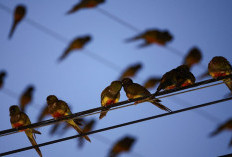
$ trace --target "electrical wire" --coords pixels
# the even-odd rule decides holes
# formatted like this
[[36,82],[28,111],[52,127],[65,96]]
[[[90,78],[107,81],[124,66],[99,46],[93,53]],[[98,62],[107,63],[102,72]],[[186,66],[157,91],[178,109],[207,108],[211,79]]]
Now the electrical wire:
[[87,135],[95,134],[101,132],[111,130],[117,128],[123,127],[125,126],[134,124],[146,121],[163,117],[170,115],[171,115],[187,111],[191,110],[208,106],[219,103],[231,100],[232,98],[232,97],[227,98],[221,99],[219,100],[213,101],[206,103],[190,107],[185,108],[171,112],[157,115],[148,117],[145,118],[132,121],[108,127],[96,130],[81,134],[55,140],[43,143],[33,146],[26,147],[10,151],[6,152],[0,154],[0,156],[4,156],[20,152],[32,149],[36,147],[42,147],[48,145],[50,145],[56,143],[65,141],[79,137]]

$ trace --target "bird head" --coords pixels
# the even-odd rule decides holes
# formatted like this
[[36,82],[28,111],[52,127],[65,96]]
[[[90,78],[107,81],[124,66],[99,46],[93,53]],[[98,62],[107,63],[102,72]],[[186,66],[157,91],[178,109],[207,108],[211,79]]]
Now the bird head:
[[115,90],[118,91],[120,91],[122,87],[122,82],[120,81],[115,81],[111,82],[111,83],[110,87]]
[[54,95],[49,95],[47,98],[47,104],[49,105],[54,103],[58,101],[58,98]]
[[134,82],[129,78],[124,78],[122,81],[122,86],[126,86],[132,84]]
[[14,105],[9,108],[10,116],[15,115],[21,112],[18,106],[16,105]]
[[28,86],[27,90],[30,92],[34,91],[34,87],[35,86],[31,85],[29,86]]
[[188,66],[184,64],[185,65],[181,65],[176,68],[176,70],[185,71],[189,71],[190,70],[189,66]]
[[140,63],[136,64],[134,67],[137,69],[138,69],[142,68],[142,64]]
[[20,20],[25,16],[26,12],[26,7],[22,5],[18,5],[15,9],[14,15],[16,20]]

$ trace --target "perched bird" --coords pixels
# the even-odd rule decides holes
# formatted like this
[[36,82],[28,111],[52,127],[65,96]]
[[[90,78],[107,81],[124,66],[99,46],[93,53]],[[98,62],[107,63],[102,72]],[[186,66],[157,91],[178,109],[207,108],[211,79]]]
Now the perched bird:
[[152,30],[148,30],[143,33],[140,34],[132,38],[127,40],[128,42],[140,39],[144,39],[144,43],[139,46],[140,47],[144,47],[152,44],[156,44],[164,46],[174,38],[172,36],[167,30],[163,31],[162,31],[154,29]]
[[37,121],[39,122],[43,120],[45,116],[46,117],[48,115],[49,115],[48,109],[47,105],[45,105],[42,110],[42,113],[41,111]]
[[62,55],[58,60],[58,61],[62,61],[63,59],[67,57],[68,53],[69,55],[71,51],[76,50],[82,49],[91,39],[91,37],[89,36],[82,36],[84,37],[79,37],[73,40],[71,43]]
[[189,71],[189,67],[186,65],[182,65],[166,73],[162,76],[161,80],[156,92],[157,93],[163,89],[164,90],[174,89],[174,88],[187,86],[195,83],[195,78],[193,74]]
[[[90,121],[84,126],[83,131],[85,133],[92,131],[94,126],[96,122],[93,118],[91,121]],[[79,143],[78,146],[81,147],[82,147],[84,143],[83,138],[84,137],[80,137],[79,139]]]
[[[9,108],[10,114],[10,120],[12,127],[12,128],[16,128],[17,129],[18,127],[25,126],[31,124],[31,122],[29,118],[24,112],[20,111],[19,107],[15,105],[14,105]],[[21,130],[24,131],[25,131],[25,133],[33,146],[37,145],[36,141],[35,140],[35,134],[41,134],[40,132],[34,129],[29,128],[25,130]],[[42,157],[42,154],[39,148],[40,147],[34,147],[35,151],[36,150],[40,157]]]
[[23,112],[24,112],[26,107],[32,100],[33,93],[34,89],[34,86],[31,85],[27,87],[27,88],[23,93],[20,98],[20,107]]
[[[232,74],[232,69],[231,65],[226,58],[225,58],[221,56],[217,56],[215,57],[209,62],[208,67],[209,74],[214,78],[221,77],[219,76],[224,76]],[[227,86],[232,93],[232,79],[230,78],[228,78],[223,80],[224,82]]]
[[119,80],[123,80],[121,79],[126,78],[128,77],[131,78],[135,76],[138,71],[142,68],[142,64],[140,63],[136,63],[138,64],[135,64],[131,66],[128,67],[122,74],[119,78]]
[[[59,99],[54,95],[49,95],[47,98],[48,109],[49,113],[53,116],[51,117],[57,118],[65,116],[72,114],[72,113],[67,104],[67,103],[61,100],[57,100]],[[70,120],[65,121],[70,125],[80,134],[84,133],[83,132],[83,131],[74,120],[70,119]],[[91,142],[88,136],[86,135],[82,137],[84,137],[84,138],[90,142]]]
[[[122,85],[121,81],[114,81],[112,82],[111,82],[110,86],[108,86],[102,91],[101,96],[101,105],[102,107],[106,107],[111,104],[117,103],[119,101],[120,97],[120,91],[122,87]],[[100,119],[101,119],[106,116],[106,115],[109,110],[110,109],[106,109],[102,110],[100,115],[99,118]]]
[[201,61],[202,57],[202,52],[197,48],[195,47],[191,49],[185,57],[183,63],[184,64],[188,66],[190,68],[195,64],[197,64]]
[[1,71],[0,74],[0,90],[2,88],[4,84],[4,80],[7,74],[5,71]]
[[115,157],[119,155],[120,153],[125,152],[129,152],[135,141],[135,138],[128,136],[125,137],[116,142],[112,148],[109,153],[109,157]]
[[160,83],[161,78],[155,77],[151,77],[147,80],[146,81],[144,84],[144,87],[148,89],[151,88],[153,88],[159,81]]
[[[220,133],[225,130],[229,130],[232,131],[232,119],[230,119],[228,120],[217,128],[217,129],[210,134],[210,136],[214,136]],[[229,146],[232,146],[232,138],[229,144]]]
[[[122,81],[122,85],[124,89],[125,93],[126,91],[126,97],[127,95],[128,99],[133,99],[141,97],[150,95],[151,93],[144,87],[136,83],[132,83],[134,82],[129,78],[124,78]],[[154,105],[158,107],[163,110],[170,112],[171,112],[171,110],[160,103],[159,104],[160,100],[159,99],[151,100],[148,98],[148,99],[140,101],[135,102],[135,104],[140,103],[145,101],[149,101],[150,102]]]
[[9,34],[9,38],[11,38],[14,32],[17,25],[22,21],[25,16],[26,12],[26,7],[22,5],[18,5],[18,7],[17,5],[14,11],[14,21]]
[[69,14],[76,12],[81,9],[88,8],[93,8],[99,5],[100,4],[105,2],[105,0],[81,0],[81,2],[73,6],[72,9],[71,9],[66,13]]

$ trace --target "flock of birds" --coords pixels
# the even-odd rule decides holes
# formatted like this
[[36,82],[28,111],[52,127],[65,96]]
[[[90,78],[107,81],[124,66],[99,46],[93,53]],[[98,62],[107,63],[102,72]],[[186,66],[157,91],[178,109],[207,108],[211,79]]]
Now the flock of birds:
[[[159,84],[156,93],[160,92],[162,90],[168,90],[180,87],[188,86],[194,84],[196,80],[195,77],[190,70],[193,65],[197,64],[201,61],[202,55],[198,48],[194,47],[189,52],[184,59],[183,64],[165,73],[161,78],[155,77],[150,78],[142,85],[135,83],[131,80],[142,67],[141,63],[136,64],[128,67],[116,81],[112,81],[111,84],[104,89],[101,94],[101,106],[106,108],[101,111],[99,118],[100,119],[104,118],[109,110],[106,106],[116,103],[120,100],[120,92],[123,87],[128,99],[132,99],[150,95],[149,88],[153,88],[158,82]],[[13,128],[17,128],[21,126],[25,126],[31,124],[31,122],[25,111],[25,110],[32,99],[34,88],[33,86],[29,86],[20,97],[20,106],[14,105],[9,108],[10,114],[10,121]],[[71,109],[65,101],[59,99],[54,95],[49,95],[47,98],[47,104],[39,116],[38,121],[42,121],[44,117],[50,114],[55,119],[72,114]],[[152,30],[148,30],[127,40],[128,42],[141,39],[145,42],[138,47],[143,47],[152,44],[166,45],[170,41],[172,40],[172,36],[168,31]],[[215,78],[232,74],[232,68],[227,59],[221,56],[217,56],[212,59],[208,65],[208,74]],[[65,129],[72,127],[80,134],[88,132],[92,130],[96,122],[94,119],[88,122],[80,118],[73,120],[67,120],[66,123]],[[135,138],[127,136],[116,142],[110,151],[109,155],[110,157],[117,156],[119,153],[129,151],[135,141]],[[72,41],[58,60],[62,61],[74,50],[82,49],[91,39],[91,36],[84,36],[75,39]],[[26,13],[26,7],[22,5],[18,5],[15,9],[14,14],[14,21],[9,34],[10,39],[13,35],[15,29],[24,18]],[[104,0],[83,0],[66,13],[70,14],[84,8],[92,8],[104,2]],[[42,154],[34,138],[35,134],[41,134],[40,132],[34,129],[19,130],[24,131],[37,153],[42,157]],[[151,103],[162,110],[169,112],[173,111],[162,104],[160,100],[156,98],[148,98],[144,100],[135,102],[135,104],[141,103],[147,101]],[[216,129],[211,135],[215,135],[226,129],[232,130],[232,120],[229,120]],[[5,78],[7,74],[4,70],[0,74],[0,88],[3,88]],[[223,79],[224,82],[232,93],[232,78]],[[86,135],[79,138],[79,146],[83,146],[84,139],[91,142],[90,138]],[[55,124],[51,132],[54,133],[57,129],[61,123]],[[229,145],[232,146],[232,138]],[[82,127],[83,123],[86,124]]]

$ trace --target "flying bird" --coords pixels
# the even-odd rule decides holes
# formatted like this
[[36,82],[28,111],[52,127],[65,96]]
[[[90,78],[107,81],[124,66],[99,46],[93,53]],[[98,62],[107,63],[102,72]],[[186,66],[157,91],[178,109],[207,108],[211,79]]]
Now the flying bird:
[[135,76],[142,67],[142,64],[141,63],[137,63],[137,64],[132,65],[127,68],[122,74],[119,78],[119,80],[123,80],[121,79],[126,78],[128,77],[131,78]]
[[23,112],[25,111],[26,106],[30,103],[31,103],[33,95],[34,90],[34,86],[30,85],[31,86],[28,86],[24,92],[22,94],[20,98],[20,107]]
[[7,74],[5,71],[1,71],[0,74],[0,90],[2,88],[4,84],[4,80]]
[[120,153],[125,152],[129,152],[135,141],[135,138],[129,136],[125,136],[127,137],[124,137],[116,142],[113,146],[109,153],[108,157],[115,157],[119,155]]
[[[47,98],[48,110],[51,115],[56,119],[60,117],[67,116],[67,115],[71,115],[72,113],[67,104],[67,103],[61,100],[57,100],[59,99],[54,95],[49,95]],[[83,131],[74,120],[70,119],[70,120],[65,121],[70,125],[80,134],[84,133],[83,132]],[[83,137],[90,142],[91,142],[88,136],[86,135],[83,136]]]
[[[129,78],[124,78],[122,81],[122,85],[124,89],[125,93],[126,91],[126,97],[127,95],[128,99],[133,99],[141,97],[147,96],[151,94],[147,89],[139,84],[135,83],[133,83],[133,81]],[[159,99],[151,100],[148,98],[148,99],[135,102],[135,104],[140,103],[145,101],[149,101],[150,102],[154,105],[161,109],[166,111],[171,112],[171,110],[160,103],[159,104],[160,100]]]
[[[217,78],[221,76],[224,76],[232,74],[232,69],[231,65],[227,59],[221,56],[217,56],[215,57],[209,62],[208,67],[208,71],[211,76],[213,77],[211,78]],[[230,78],[228,78],[223,80],[224,82],[227,86],[232,93],[232,79]]]
[[202,57],[202,53],[197,47],[193,47],[188,53],[185,57],[183,63],[183,64],[187,65],[190,69],[194,64],[197,64],[201,61]]
[[164,46],[169,42],[172,41],[173,37],[172,36],[167,30],[163,31],[162,31],[155,29],[151,29],[153,30],[148,30],[134,37],[127,40],[128,42],[133,41],[140,39],[143,39],[144,41],[145,42],[138,47],[143,47],[148,46],[152,44],[156,44]]
[[26,12],[26,7],[22,5],[18,5],[18,7],[17,5],[14,11],[14,21],[9,34],[9,38],[11,38],[18,24],[22,21],[25,16]]
[[100,4],[105,2],[105,0],[81,0],[81,2],[73,6],[67,13],[68,14],[70,14],[76,12],[81,9],[88,8],[93,8],[99,5]]
[[[24,112],[20,111],[19,107],[15,105],[14,105],[9,108],[10,114],[10,123],[11,121],[12,128],[16,128],[17,129],[18,127],[30,125],[31,123],[30,119],[29,118]],[[37,148],[35,145],[37,145],[37,144],[35,140],[35,134],[41,134],[40,132],[34,129],[29,128],[25,130],[21,130],[24,131],[30,141],[32,145],[36,147],[33,148],[36,150],[40,157],[42,157],[42,154],[38,146]]]
[[68,48],[66,48],[65,52],[62,54],[58,60],[59,61],[61,61],[66,58],[68,54],[70,54],[71,51],[75,50],[79,50],[83,48],[91,39],[91,37],[89,36],[82,36],[84,37],[79,37],[75,39],[69,44]]
[[150,77],[149,79],[145,81],[144,86],[144,87],[148,89],[151,88],[155,87],[155,86],[159,81],[160,83],[161,78],[155,77]]
[[[101,94],[101,106],[103,107],[107,107],[107,106],[118,102],[120,98],[120,91],[122,87],[122,85],[121,81],[112,81],[114,82],[110,82],[112,83],[104,89]],[[101,113],[99,117],[99,119],[101,119],[106,116],[106,115],[109,110],[110,109],[105,108],[105,109],[101,111]]]

